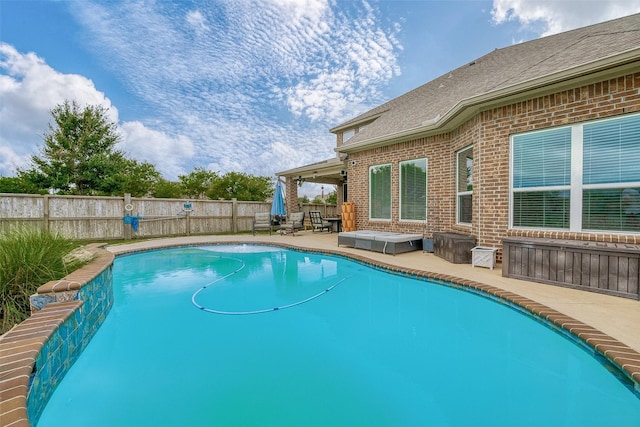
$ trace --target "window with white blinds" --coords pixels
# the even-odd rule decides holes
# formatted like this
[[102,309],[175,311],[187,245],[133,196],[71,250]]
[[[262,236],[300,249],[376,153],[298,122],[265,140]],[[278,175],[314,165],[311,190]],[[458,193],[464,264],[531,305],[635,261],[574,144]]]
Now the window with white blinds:
[[427,183],[427,158],[418,159],[400,162],[399,166],[400,170],[400,216],[401,220],[407,220],[424,221],[426,217]]
[[584,229],[640,232],[640,115],[587,124],[583,126],[583,196],[582,225]]
[[383,164],[369,167],[369,186],[370,190],[369,199],[369,205],[370,219],[376,219],[391,220],[391,164]]
[[456,167],[457,169],[456,177],[457,197],[457,214],[456,221],[460,224],[472,224],[472,206],[473,184],[473,145],[458,152],[456,157],[457,161]]
[[568,193],[571,181],[571,128],[561,128],[552,130],[514,136],[512,142],[513,181],[512,217],[513,227],[558,228],[569,228],[569,220],[570,204]]
[[599,231],[640,232],[640,115],[636,114],[617,118],[512,136],[511,141],[511,226],[518,228],[562,229],[574,231]]

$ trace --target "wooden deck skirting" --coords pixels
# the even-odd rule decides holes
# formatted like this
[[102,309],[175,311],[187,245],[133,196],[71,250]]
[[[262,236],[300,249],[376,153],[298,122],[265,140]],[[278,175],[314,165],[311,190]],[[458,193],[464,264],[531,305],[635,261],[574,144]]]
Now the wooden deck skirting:
[[598,242],[528,237],[505,237],[503,241],[503,276],[533,281],[635,299],[640,299],[640,245],[628,243]]
[[[615,365],[629,378],[634,385],[636,394],[640,394],[640,353],[617,340],[582,322],[523,296],[489,285],[444,274],[435,274],[415,269],[411,269],[373,260],[363,255],[349,254],[331,250],[302,249],[293,245],[278,243],[279,246],[311,253],[323,253],[352,259],[373,267],[413,277],[434,280],[442,284],[472,291],[500,302],[512,305],[548,324],[573,336],[586,347]],[[27,399],[30,379],[37,356],[43,346],[61,324],[82,305],[83,301],[71,301],[50,304],[8,332],[0,338],[0,427],[26,427],[30,426],[27,414]],[[70,282],[87,283],[91,276],[95,277],[112,263],[114,256],[96,247],[97,258],[90,264],[64,278]],[[61,286],[62,280],[47,284],[42,290],[51,289]],[[256,244],[256,242],[239,240],[223,244]],[[153,250],[171,247],[190,246],[196,245],[168,244]],[[221,243],[214,238],[209,242],[201,242],[197,245]],[[124,254],[146,251],[146,249],[124,251]]]

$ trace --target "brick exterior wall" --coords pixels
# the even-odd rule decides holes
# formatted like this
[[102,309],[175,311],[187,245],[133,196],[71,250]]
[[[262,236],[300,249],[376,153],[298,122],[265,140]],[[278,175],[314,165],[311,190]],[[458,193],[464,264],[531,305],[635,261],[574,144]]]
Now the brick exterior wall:
[[293,177],[289,176],[286,177],[285,190],[285,202],[287,210],[287,215],[291,213],[300,211],[300,206],[298,200],[298,187],[297,183]]
[[[348,165],[348,199],[356,204],[356,228],[414,233],[425,232],[425,223],[399,221],[399,162],[419,158],[428,158],[428,205],[435,205],[439,231],[450,231],[475,236],[478,245],[502,248],[501,239],[506,236],[519,236],[611,242],[640,243],[640,235],[619,233],[581,233],[557,231],[512,230],[508,228],[509,174],[509,137],[513,134],[621,115],[640,111],[640,72],[554,93],[491,109],[483,110],[452,132],[358,152],[350,154]],[[471,226],[455,224],[456,194],[456,152],[472,144],[474,157],[473,184],[473,220]],[[387,163],[392,164],[392,220],[388,221],[369,221],[369,166]]]

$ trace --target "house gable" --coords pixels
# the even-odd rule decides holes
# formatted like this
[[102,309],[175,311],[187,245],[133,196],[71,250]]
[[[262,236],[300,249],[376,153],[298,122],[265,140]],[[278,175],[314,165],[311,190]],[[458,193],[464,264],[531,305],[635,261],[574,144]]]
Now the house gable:
[[369,122],[365,129],[344,143],[339,137],[336,151],[350,153],[370,147],[393,143],[408,139],[450,131],[482,110],[557,92],[568,87],[600,81],[637,69],[640,56],[640,13],[631,16],[495,50],[407,93],[331,129],[336,135],[363,122]]

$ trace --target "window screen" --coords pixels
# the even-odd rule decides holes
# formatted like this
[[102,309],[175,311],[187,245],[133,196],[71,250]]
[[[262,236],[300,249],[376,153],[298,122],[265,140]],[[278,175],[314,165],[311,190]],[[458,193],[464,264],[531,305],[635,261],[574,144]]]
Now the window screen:
[[391,167],[390,163],[385,165],[372,166],[369,171],[370,177],[370,219],[391,219]]

